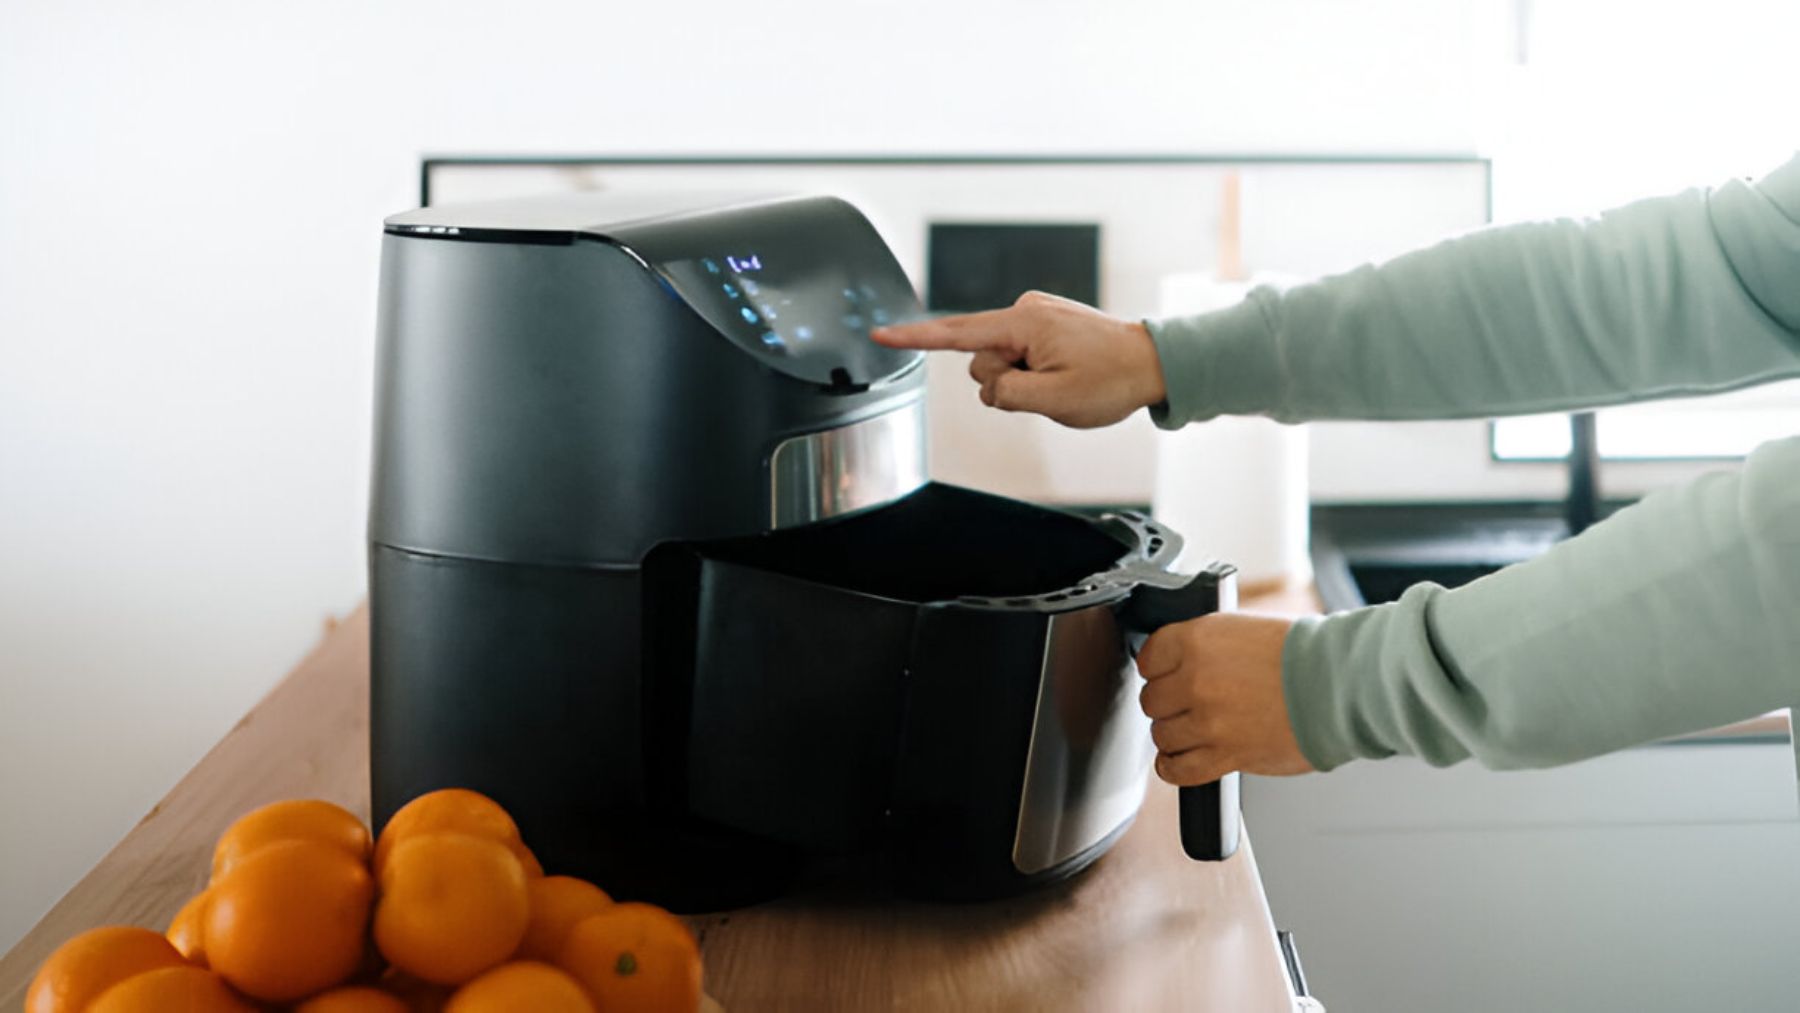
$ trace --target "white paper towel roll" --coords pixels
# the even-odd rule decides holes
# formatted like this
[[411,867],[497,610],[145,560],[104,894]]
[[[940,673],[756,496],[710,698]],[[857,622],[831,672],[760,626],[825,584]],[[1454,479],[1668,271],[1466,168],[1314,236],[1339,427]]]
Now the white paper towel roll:
[[[1307,434],[1304,427],[1280,425],[1264,418],[1225,417],[1158,435],[1156,480],[1152,506],[1153,515],[1184,536],[1186,546],[1180,560],[1187,570],[1214,559],[1236,564],[1243,585],[1298,581],[1310,575],[1308,544]],[[1166,277],[1162,290],[1162,316],[1181,316],[1228,307],[1241,300],[1253,286],[1273,280],[1258,278],[1249,283],[1217,282],[1200,273]]]

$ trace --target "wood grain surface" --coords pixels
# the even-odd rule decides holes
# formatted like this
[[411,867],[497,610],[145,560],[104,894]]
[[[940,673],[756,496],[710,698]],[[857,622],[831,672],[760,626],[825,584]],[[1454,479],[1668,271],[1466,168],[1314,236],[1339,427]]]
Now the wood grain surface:
[[[1249,841],[1231,861],[1192,863],[1179,851],[1174,790],[1152,782],[1140,817],[1110,853],[1080,877],[1015,900],[977,905],[942,905],[814,896],[690,919],[702,941],[708,990],[729,1011],[989,1010],[1210,1011],[1287,1013],[1292,1003]],[[19,1009],[34,969],[59,942],[98,924],[137,924],[162,929],[181,903],[204,884],[212,842],[237,815],[268,801],[294,797],[323,797],[368,817],[368,619],[364,608],[328,632],[314,651],[227,735],[0,963],[0,1011]]]

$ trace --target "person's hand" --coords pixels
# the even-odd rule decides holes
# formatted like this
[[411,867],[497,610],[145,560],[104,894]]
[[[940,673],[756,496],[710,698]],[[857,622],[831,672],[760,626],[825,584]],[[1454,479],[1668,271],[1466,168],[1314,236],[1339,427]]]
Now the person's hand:
[[1148,638],[1137,657],[1138,671],[1147,680],[1139,704],[1152,721],[1152,736],[1157,748],[1156,771],[1163,780],[1178,785],[1201,785],[1234,770],[1267,775],[1299,774],[1314,770],[1299,748],[1289,722],[1281,676],[1281,655],[1291,620],[1231,613],[1216,613],[1162,627]]
[[1117,319],[1080,303],[1039,292],[1028,292],[1009,308],[876,329],[870,336],[880,344],[899,348],[974,352],[968,371],[979,384],[981,401],[1002,410],[1034,412],[1075,428],[1093,428],[1118,422],[1138,409],[1162,402],[1166,397],[1161,364],[1153,341],[1143,324]]

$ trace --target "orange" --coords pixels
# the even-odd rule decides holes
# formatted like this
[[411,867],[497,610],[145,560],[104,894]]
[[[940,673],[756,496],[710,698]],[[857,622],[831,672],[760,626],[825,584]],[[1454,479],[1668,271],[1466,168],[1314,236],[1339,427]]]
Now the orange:
[[379,979],[382,988],[401,998],[411,1013],[441,1013],[449,999],[452,991],[450,987],[427,982],[398,969],[391,968]]
[[451,788],[431,792],[417,797],[397,811],[382,830],[374,849],[374,868],[378,877],[385,867],[389,854],[401,839],[418,834],[436,832],[456,832],[508,844],[509,848],[521,841],[519,831],[511,816],[496,802],[484,795],[467,789]]
[[577,922],[612,905],[612,899],[596,886],[578,878],[563,876],[551,876],[530,880],[527,885],[530,907],[530,919],[524,938],[517,951],[517,959],[554,962],[569,932]]
[[203,967],[208,966],[204,946],[204,921],[208,892],[203,890],[188,900],[179,910],[172,920],[165,934],[170,942],[187,962]]
[[217,974],[200,967],[182,966],[161,968],[134,976],[110,988],[87,1008],[87,1013],[169,1013],[174,1010],[183,1013],[255,1013],[256,1007],[233,992]]
[[259,808],[241,817],[222,834],[215,847],[211,874],[214,882],[245,856],[268,844],[284,840],[303,839],[331,845],[360,860],[366,860],[370,852],[370,833],[355,815],[335,804],[320,799],[279,801]]
[[362,948],[363,952],[362,958],[357,969],[350,978],[350,984],[365,985],[377,982],[389,965],[376,946],[371,931],[365,931]]
[[365,864],[336,847],[309,840],[288,840],[267,845],[238,860],[210,889],[203,934],[210,966],[241,992],[271,1002],[289,1002],[344,982],[361,964],[374,886]]
[[638,1013],[693,1013],[699,1008],[702,986],[702,966],[697,943],[685,925],[671,913],[653,905],[632,902],[616,904],[577,923],[563,945],[557,963],[576,977],[601,1010],[628,1009]]
[[536,1013],[595,1013],[595,1006],[579,984],[566,972],[541,962],[521,961],[502,965],[483,974],[459,989],[445,1006],[444,1013],[516,1013],[521,1010]]
[[374,933],[378,947],[392,965],[424,980],[456,986],[507,960],[517,949],[530,919],[526,875],[517,858],[499,842],[459,833],[421,833],[406,837],[393,847],[381,877],[382,896],[375,912]]
[[164,936],[147,928],[113,926],[91,929],[66,941],[41,965],[25,996],[24,1013],[79,1013],[113,985],[147,971],[184,965],[181,955]]
[[545,870],[533,851],[522,842],[510,842],[508,847],[520,861],[528,878],[539,878],[545,876]]
[[293,1013],[409,1013],[410,1009],[407,1003],[397,996],[373,987],[357,986],[334,989],[318,995],[296,1006]]

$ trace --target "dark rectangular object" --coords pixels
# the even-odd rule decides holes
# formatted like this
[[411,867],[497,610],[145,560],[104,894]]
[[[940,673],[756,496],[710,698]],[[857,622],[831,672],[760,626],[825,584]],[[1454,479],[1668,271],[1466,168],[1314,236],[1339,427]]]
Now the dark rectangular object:
[[1100,303],[1099,264],[1100,232],[1099,224],[931,223],[929,231],[928,256],[927,309],[942,312],[968,312],[1007,306],[1029,290],[1045,291],[1091,305]]

